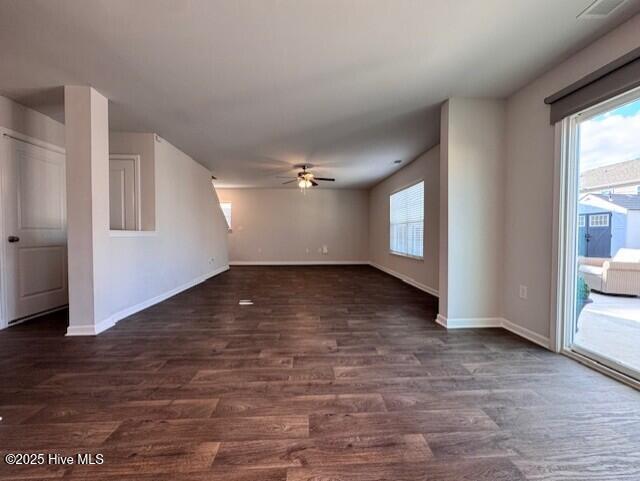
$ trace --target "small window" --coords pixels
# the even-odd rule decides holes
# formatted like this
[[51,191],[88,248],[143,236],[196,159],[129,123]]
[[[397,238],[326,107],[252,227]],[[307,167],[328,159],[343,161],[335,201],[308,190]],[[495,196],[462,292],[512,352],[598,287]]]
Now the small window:
[[639,196],[640,194],[640,186],[637,186],[636,188],[636,192]]
[[222,211],[226,220],[228,227],[230,231],[232,227],[232,203],[228,202],[221,202],[220,205]]
[[424,212],[424,182],[422,181],[390,195],[390,253],[421,259],[423,258]]
[[591,215],[589,219],[589,227],[608,227],[609,225],[609,215],[607,214],[599,214],[595,215]]
[[585,217],[584,215],[580,215],[578,221],[578,227],[585,227],[586,223],[585,221]]

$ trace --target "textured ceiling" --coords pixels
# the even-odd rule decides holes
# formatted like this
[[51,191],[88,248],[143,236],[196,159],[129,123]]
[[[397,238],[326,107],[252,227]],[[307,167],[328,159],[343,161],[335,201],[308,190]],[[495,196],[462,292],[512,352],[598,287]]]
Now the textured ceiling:
[[631,0],[606,19],[575,19],[592,0],[182,0],[0,0],[0,93],[63,121],[62,84],[91,84],[110,99],[110,123],[113,130],[155,131],[212,170],[222,186],[278,186],[282,180],[275,177],[299,162],[313,163],[316,175],[337,177],[336,187],[369,187],[399,168],[393,160],[407,162],[439,141],[439,105],[450,96],[506,96],[584,45],[640,10],[639,1]]

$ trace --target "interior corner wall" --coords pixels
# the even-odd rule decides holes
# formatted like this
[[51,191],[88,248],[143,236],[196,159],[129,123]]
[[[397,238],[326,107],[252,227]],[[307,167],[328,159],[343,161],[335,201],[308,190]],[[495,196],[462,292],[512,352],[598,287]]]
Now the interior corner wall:
[[444,317],[454,325],[457,321],[462,325],[483,322],[499,322],[502,311],[502,287],[504,222],[504,149],[505,101],[489,99],[452,98],[444,105],[442,118],[446,124],[441,127],[441,184],[442,192],[440,209],[441,223],[441,256],[440,260],[441,282],[440,316]]
[[[368,243],[369,223],[368,191],[358,189],[331,189],[327,187],[309,190],[305,195],[298,189],[219,189],[220,201],[232,203],[232,231],[229,236],[230,263],[365,263],[369,261]],[[323,246],[327,247],[327,254],[321,253]]]
[[[439,188],[440,148],[435,146],[369,190],[369,253],[371,262],[377,267],[390,273],[434,295],[438,295],[439,251]],[[423,261],[391,254],[389,250],[389,196],[394,192],[415,182],[418,179],[423,179],[425,184],[424,191],[424,242]]]
[[109,246],[109,289],[101,299],[103,318],[115,321],[202,281],[228,268],[227,228],[211,179],[211,172],[162,138],[155,139],[155,134],[119,133],[120,141],[126,143],[132,151],[119,153],[141,153],[152,140],[155,165],[155,183],[156,231],[111,236]]
[[[543,103],[545,98],[630,51],[640,46],[640,14],[636,16],[599,39],[511,96],[507,101],[506,143],[505,226],[503,318],[544,338],[553,337],[551,330],[556,320],[551,318],[552,295],[551,290],[553,251],[553,197],[555,150],[555,128],[550,124],[549,107]],[[528,286],[528,299],[519,299],[519,285]]]

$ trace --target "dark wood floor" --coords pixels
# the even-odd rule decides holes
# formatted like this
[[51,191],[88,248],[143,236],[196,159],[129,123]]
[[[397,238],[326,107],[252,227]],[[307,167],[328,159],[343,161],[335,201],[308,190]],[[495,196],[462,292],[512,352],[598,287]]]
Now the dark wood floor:
[[[391,481],[640,480],[640,393],[565,358],[548,352],[500,329],[447,331],[435,324],[436,300],[371,267],[239,267],[124,321],[98,337],[63,338],[66,323],[64,312],[0,332],[0,451],[6,452],[103,453],[106,462],[99,466],[9,466],[0,461],[0,479],[148,480],[329,481]],[[253,299],[254,306],[238,306],[239,299]]]

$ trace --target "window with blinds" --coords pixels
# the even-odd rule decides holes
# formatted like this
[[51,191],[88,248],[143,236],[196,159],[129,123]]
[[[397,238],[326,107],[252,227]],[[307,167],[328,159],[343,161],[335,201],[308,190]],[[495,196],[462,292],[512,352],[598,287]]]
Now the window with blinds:
[[390,195],[390,253],[423,259],[424,211],[424,182],[422,181]]

